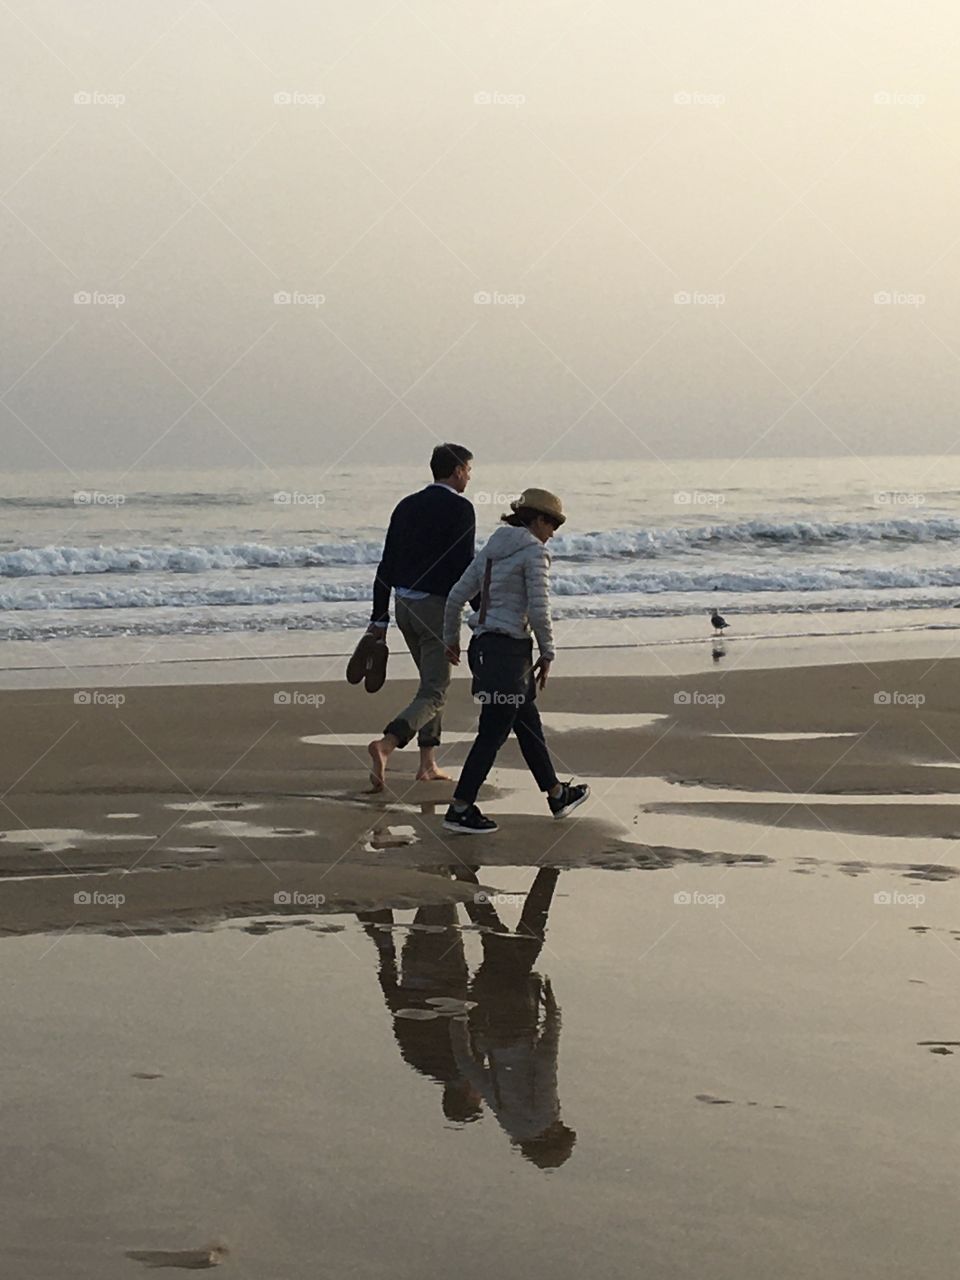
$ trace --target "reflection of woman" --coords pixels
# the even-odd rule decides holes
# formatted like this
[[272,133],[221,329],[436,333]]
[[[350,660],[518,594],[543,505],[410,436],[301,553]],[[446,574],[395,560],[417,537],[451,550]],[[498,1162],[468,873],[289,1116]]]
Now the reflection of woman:
[[[565,520],[559,498],[546,490],[528,489],[512,505],[512,509],[448,594],[444,622],[444,639],[448,661],[459,664],[461,619],[466,602],[480,594],[480,608],[468,620],[473,633],[468,652],[474,696],[481,705],[478,734],[465,763],[444,822],[445,829],[473,834],[497,831],[497,822],[481,813],[475,800],[508,736],[515,731],[523,757],[555,818],[563,817],[588,798],[589,786],[558,781],[544,738],[541,720],[535,701],[537,688],[544,689],[554,654],[548,590],[549,557],[544,546]],[[537,663],[533,664],[531,631],[535,634],[541,655]]]
[[[549,982],[531,970],[543,946],[547,917],[559,873],[556,869],[541,868],[527,897],[516,934],[508,933],[491,904],[482,899],[466,907],[473,921],[482,927],[483,960],[468,991],[475,1004],[467,1022],[451,1021],[450,1038],[457,1072],[486,1104],[522,1154],[543,1169],[558,1166],[570,1158],[577,1134],[561,1121],[557,1079],[560,1023],[560,1013]],[[476,878],[471,874],[459,873],[459,878]]]

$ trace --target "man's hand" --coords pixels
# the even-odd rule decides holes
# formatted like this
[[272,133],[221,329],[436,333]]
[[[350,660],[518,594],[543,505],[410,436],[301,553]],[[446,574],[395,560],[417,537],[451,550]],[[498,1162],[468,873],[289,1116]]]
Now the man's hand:
[[458,645],[448,645],[445,650],[445,655],[448,662],[452,665],[459,665],[460,661],[461,651]]
[[552,662],[552,660],[540,657],[533,668],[533,674],[536,680],[538,689],[542,691],[546,685]]
[[368,626],[367,630],[367,634],[372,635],[380,639],[385,637],[387,630],[387,626],[372,621]]

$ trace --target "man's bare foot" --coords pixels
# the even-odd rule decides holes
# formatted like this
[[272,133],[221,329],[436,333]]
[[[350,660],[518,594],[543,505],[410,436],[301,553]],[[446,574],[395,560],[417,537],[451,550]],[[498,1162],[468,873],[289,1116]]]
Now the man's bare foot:
[[384,747],[382,738],[369,742],[368,750],[372,763],[370,773],[371,789],[375,792],[383,791],[385,784],[385,775],[386,765],[389,753]]
[[444,772],[436,765],[421,767],[416,774],[416,781],[452,781],[451,775]]

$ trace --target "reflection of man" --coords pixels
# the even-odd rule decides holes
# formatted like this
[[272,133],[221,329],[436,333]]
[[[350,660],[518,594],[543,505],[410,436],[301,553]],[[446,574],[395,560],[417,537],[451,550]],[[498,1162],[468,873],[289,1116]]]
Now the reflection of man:
[[[576,1133],[561,1121],[557,1083],[560,1013],[549,982],[532,971],[543,945],[547,918],[559,873],[556,869],[541,868],[528,895],[516,933],[508,933],[491,903],[482,900],[466,905],[473,922],[481,926],[484,957],[468,992],[475,1005],[468,1022],[450,1021],[450,1036],[455,1064],[462,1077],[485,1102],[509,1137],[525,1157],[542,1168],[556,1167],[568,1160],[576,1141]],[[477,878],[460,872],[458,878]]]
[[399,965],[392,931],[375,926],[393,924],[393,912],[388,910],[361,913],[359,917],[380,954],[378,976],[386,1005],[394,1015],[393,1029],[401,1055],[414,1069],[443,1086],[443,1111],[447,1120],[465,1122],[479,1118],[481,1111],[477,1096],[458,1070],[450,1040],[448,1017],[432,1017],[420,1020],[397,1016],[400,1009],[422,1009],[434,1013],[427,1001],[431,998],[442,997],[464,1000],[469,975],[455,905],[445,904],[419,908],[413,923],[430,929],[410,929],[403,946]]

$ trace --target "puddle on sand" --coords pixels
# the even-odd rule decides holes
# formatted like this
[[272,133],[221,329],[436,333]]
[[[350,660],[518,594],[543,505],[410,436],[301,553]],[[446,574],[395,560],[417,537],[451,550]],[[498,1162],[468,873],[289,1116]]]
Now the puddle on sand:
[[599,716],[593,713],[581,713],[541,711],[541,718],[547,729],[557,732],[564,732],[581,730],[594,732],[598,729],[636,729],[647,728],[659,723],[668,721],[669,717],[659,713],[612,713]]
[[816,741],[828,739],[863,736],[859,731],[836,731],[834,732],[747,732],[741,733],[723,732],[711,733],[705,736],[712,738],[723,738],[771,741]]
[[205,830],[223,837],[235,837],[243,839],[275,839],[287,837],[299,837],[315,835],[317,832],[296,828],[272,828],[241,820],[210,818],[182,824],[183,829]]
[[[274,1275],[279,1248],[290,1276],[326,1272],[420,1278],[426,1229],[433,1267],[487,1280],[490,1238],[534,1280],[580,1280],[586,1240],[598,1274],[629,1275],[641,1255],[654,1275],[806,1280],[812,1255],[826,1280],[858,1274],[900,1280],[903,1254],[890,1246],[903,1221],[923,1221],[910,1246],[914,1269],[947,1274],[958,1240],[950,1196],[956,1153],[948,1124],[957,1087],[955,955],[931,932],[960,928],[949,886],[926,885],[923,909],[876,904],[877,888],[896,890],[893,876],[799,880],[778,866],[759,875],[738,867],[674,866],[660,874],[481,866],[467,903],[332,916],[261,917],[208,932],[128,936],[0,939],[4,1013],[18,1035],[0,1040],[0,1072],[22,1105],[9,1110],[4,1137],[23,1158],[0,1163],[0,1200],[19,1277],[121,1278],[128,1251],[170,1260],[191,1254],[163,1252],[226,1236],[238,1273]],[[154,1063],[163,1080],[128,1079]],[[22,1197],[25,1159],[32,1195]],[[341,931],[317,940],[325,922]],[[46,1014],[36,1018],[39,981]],[[49,1204],[62,1206],[52,1231]]]
[[133,840],[152,840],[156,838],[153,834],[136,834],[99,833],[82,829],[60,828],[41,828],[0,832],[0,841],[10,844],[23,844],[40,848],[43,852],[56,853],[76,849],[85,844],[107,842],[125,842]]
[[180,802],[167,802],[164,807],[172,810],[188,812],[204,812],[226,810],[256,810],[262,808],[263,804],[244,801],[235,801],[196,800]]

